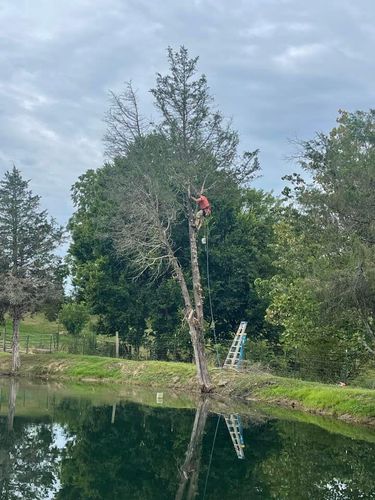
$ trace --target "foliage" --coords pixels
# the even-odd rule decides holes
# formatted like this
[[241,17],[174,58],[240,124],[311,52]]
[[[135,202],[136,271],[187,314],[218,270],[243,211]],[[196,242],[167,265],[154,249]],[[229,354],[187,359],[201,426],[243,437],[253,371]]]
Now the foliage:
[[23,180],[20,171],[13,167],[12,171],[7,171],[0,185],[0,310],[7,310],[12,317],[14,330],[13,347],[13,372],[19,368],[18,338],[19,323],[26,313],[35,311],[41,308],[45,303],[59,297],[62,292],[62,285],[60,269],[61,264],[54,252],[62,240],[63,232],[53,219],[49,219],[46,211],[40,209],[40,198],[32,194],[28,187],[28,181]]
[[[276,203],[273,197],[244,187],[241,182],[252,178],[259,167],[256,151],[238,157],[238,135],[224,121],[222,116],[213,107],[205,76],[195,78],[197,59],[189,59],[186,49],[182,48],[178,53],[169,49],[170,75],[158,75],[156,85],[152,92],[161,115],[160,123],[147,128],[139,113],[136,96],[129,85],[121,95],[112,94],[112,104],[107,117],[108,131],[106,138],[107,154],[115,160],[94,172],[88,170],[72,188],[76,211],[69,223],[73,241],[70,249],[71,263],[78,298],[86,301],[91,312],[99,317],[98,332],[113,334],[117,329],[121,336],[136,346],[142,343],[153,344],[160,357],[186,359],[191,356],[186,325],[180,323],[186,315],[178,283],[167,271],[178,262],[188,287],[192,285],[188,220],[192,213],[188,192],[197,192],[203,184],[213,204],[214,213],[209,224],[210,253],[213,289],[212,293],[218,334],[223,338],[229,337],[242,317],[250,314],[254,332],[259,328],[265,336],[276,330],[263,322],[265,304],[253,287],[255,276],[268,276],[272,268],[267,269]],[[207,299],[206,247],[199,245],[199,260],[203,279],[202,285]],[[205,299],[205,317],[210,318],[210,305]],[[134,281],[134,265],[138,271],[138,280]],[[252,247],[250,253],[245,241]]]
[[[268,302],[260,296],[255,286],[255,280],[259,278],[265,279],[272,276],[274,272],[273,261],[275,257],[273,249],[274,237],[274,226],[280,216],[280,208],[276,199],[271,195],[255,189],[244,188],[240,191],[225,191],[215,199],[216,209],[208,228],[208,250],[202,245],[201,254],[204,282],[207,288],[206,249],[208,253],[208,259],[213,309],[216,328],[220,340],[229,339],[241,320],[246,319],[249,324],[247,331],[249,338],[265,338],[277,340],[279,330],[264,319]],[[206,317],[209,317],[209,304],[206,300]],[[206,287],[206,297],[209,292]]]
[[266,318],[272,323],[283,327],[282,341],[287,349],[295,348],[299,352],[290,360],[301,367],[301,375],[308,375],[327,380],[345,379],[355,375],[364,359],[374,350],[373,318],[375,311],[374,241],[371,207],[375,200],[372,186],[375,177],[374,146],[374,111],[352,113],[340,112],[337,125],[329,135],[317,134],[316,138],[302,143],[299,161],[311,180],[307,181],[297,174],[288,177],[295,189],[287,188],[283,191],[290,203],[284,214],[284,220],[276,226],[275,263],[278,272],[270,279],[257,281],[258,289],[270,302]]
[[[181,333],[182,303],[176,283],[165,274],[146,284],[146,276],[133,281],[134,274],[127,260],[116,255],[109,239],[105,238],[98,224],[107,226],[112,217],[111,213],[103,198],[102,185],[106,183],[106,178],[118,179],[117,174],[111,166],[107,165],[94,172],[88,172],[74,185],[74,198],[77,208],[70,222],[72,241],[70,249],[72,269],[77,296],[88,304],[91,313],[98,316],[97,332],[113,335],[117,330],[123,339],[134,345],[145,342],[145,318],[155,341],[161,348]],[[214,211],[208,225],[208,244],[211,290],[216,329],[220,339],[227,339],[237,327],[239,319],[250,318],[251,336],[277,337],[277,330],[263,319],[268,301],[259,296],[253,281],[259,277],[270,277],[273,272],[274,251],[271,246],[274,238],[273,226],[280,216],[277,203],[271,195],[250,188],[234,189],[227,184],[226,190],[216,192],[212,200]],[[210,308],[208,298],[206,266],[207,262],[206,247],[200,243],[199,252],[205,298],[205,317],[210,319]],[[185,228],[177,227],[173,236],[178,245],[178,253],[184,266],[188,258],[188,243]]]
[[73,199],[76,209],[69,223],[69,227],[72,237],[72,243],[69,250],[71,271],[77,298],[85,302],[91,314],[95,315],[98,319],[95,326],[97,333],[113,335],[117,330],[121,338],[138,346],[144,334],[146,312],[145,307],[146,292],[143,280],[134,281],[127,262],[115,253],[111,239],[107,237],[103,229],[107,227],[116,209],[115,205],[105,198],[104,193],[107,177],[113,175],[108,165],[95,172],[90,170],[80,177],[72,189]]
[[59,314],[59,320],[65,327],[67,331],[71,334],[76,336],[80,334],[83,328],[89,319],[89,314],[85,305],[80,303],[73,302],[64,304]]

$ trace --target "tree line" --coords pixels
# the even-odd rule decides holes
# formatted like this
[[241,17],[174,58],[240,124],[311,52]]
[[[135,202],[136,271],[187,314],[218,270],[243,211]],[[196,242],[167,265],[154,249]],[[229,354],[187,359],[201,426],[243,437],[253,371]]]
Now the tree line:
[[[296,162],[300,171],[285,177],[286,188],[278,196],[252,187],[252,181],[260,172],[257,148],[240,155],[238,134],[215,107],[205,76],[198,74],[198,59],[191,57],[183,46],[179,51],[168,50],[169,72],[165,75],[158,74],[152,93],[158,119],[152,123],[142,115],[136,93],[129,83],[121,94],[112,93],[106,120],[107,130],[104,140],[107,161],[103,166],[82,174],[71,189],[75,210],[68,224],[71,240],[67,261],[74,291],[70,315],[74,313],[75,304],[95,318],[95,332],[112,335],[116,332],[136,350],[152,340],[160,359],[195,359],[201,390],[211,390],[205,348],[229,340],[240,320],[247,319],[253,351],[261,359],[270,356],[315,377],[325,379],[355,374],[365,363],[373,361],[375,352],[375,278],[374,259],[375,111],[339,112],[336,126],[327,134],[319,132],[314,138],[296,145]],[[63,230],[39,208],[39,198],[33,195],[15,167],[0,183],[0,313],[10,313],[14,326],[14,370],[18,368],[17,334],[24,313],[39,310],[62,294],[62,277],[67,268],[54,254],[63,237]],[[195,202],[190,198],[203,191],[212,204],[212,214],[198,233],[194,227]],[[170,338],[180,348],[172,355],[167,348]]]

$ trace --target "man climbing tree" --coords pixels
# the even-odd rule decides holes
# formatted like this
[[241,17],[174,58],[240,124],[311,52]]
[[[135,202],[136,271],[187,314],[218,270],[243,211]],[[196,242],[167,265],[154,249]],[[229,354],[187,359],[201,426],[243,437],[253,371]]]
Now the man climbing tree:
[[193,200],[197,203],[199,210],[197,211],[195,215],[194,227],[198,232],[201,227],[202,226],[204,217],[208,217],[211,213],[211,206],[206,196],[205,196],[201,193],[199,193],[198,198],[191,196],[192,200]]
[[[238,134],[225,124],[221,114],[211,108],[212,101],[204,74],[196,79],[197,58],[190,59],[184,46],[177,52],[168,49],[170,74],[163,76],[158,73],[155,88],[151,90],[157,110],[161,113],[161,122],[151,130],[141,125],[145,123],[139,113],[135,94],[130,84],[122,95],[112,95],[112,105],[107,115],[108,130],[105,139],[108,154],[113,160],[113,182],[108,185],[108,197],[115,200],[118,205],[117,216],[113,222],[112,233],[117,250],[131,257],[133,263],[139,270],[139,274],[150,272],[156,274],[170,270],[179,284],[184,303],[184,319],[188,323],[194,354],[199,384],[202,392],[209,392],[212,388],[205,355],[204,340],[203,296],[198,259],[196,232],[193,227],[195,218],[191,200],[191,192],[199,192],[199,186],[206,186],[206,191],[221,190],[226,183],[249,180],[258,168],[257,151],[246,153],[240,161],[237,154]],[[176,239],[183,227],[189,231],[184,237],[188,240],[190,249],[190,266],[186,265],[187,257]]]
[[61,280],[57,272],[60,268],[60,260],[54,255],[54,251],[62,240],[63,233],[62,228],[58,227],[53,219],[48,219],[47,212],[40,209],[40,198],[32,194],[28,187],[28,182],[23,179],[19,170],[14,166],[12,171],[8,171],[0,182],[0,311],[7,311],[13,323],[12,360],[12,372],[16,372],[20,367],[19,342],[19,333],[20,323],[25,314],[39,309],[47,300],[51,301],[61,294]]

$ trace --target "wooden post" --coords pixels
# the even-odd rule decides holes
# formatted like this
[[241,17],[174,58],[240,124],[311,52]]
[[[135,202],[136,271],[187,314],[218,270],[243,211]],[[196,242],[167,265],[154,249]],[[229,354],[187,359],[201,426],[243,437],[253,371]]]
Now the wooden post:
[[119,335],[117,331],[115,334],[115,342],[116,352],[115,350],[116,354],[116,358],[119,358]]
[[50,353],[52,353],[52,336],[51,334],[50,341]]
[[56,341],[56,349],[58,353],[59,351],[59,331],[57,332]]
[[30,353],[29,352],[29,336],[28,334],[26,341],[26,354]]
[[4,329],[3,338],[3,351],[6,352],[6,329]]

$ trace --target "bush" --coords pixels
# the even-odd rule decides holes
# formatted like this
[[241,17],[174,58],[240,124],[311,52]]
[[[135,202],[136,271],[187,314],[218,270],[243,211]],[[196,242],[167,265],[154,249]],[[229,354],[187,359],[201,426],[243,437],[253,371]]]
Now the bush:
[[60,312],[59,317],[60,322],[62,323],[70,335],[71,334],[77,336],[81,333],[83,328],[89,319],[89,314],[85,305],[77,303],[69,303],[64,305]]

